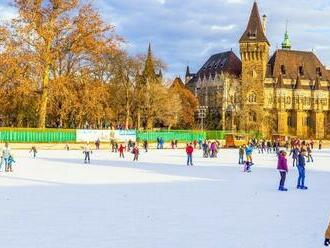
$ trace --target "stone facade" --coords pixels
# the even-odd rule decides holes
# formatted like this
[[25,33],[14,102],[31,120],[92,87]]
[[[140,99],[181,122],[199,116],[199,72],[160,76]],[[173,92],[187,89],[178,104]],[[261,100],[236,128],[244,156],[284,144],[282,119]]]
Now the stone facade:
[[[266,36],[266,15],[262,23],[259,13],[257,3],[255,2],[245,31],[239,41],[240,48],[241,64],[237,63],[227,62],[226,68],[232,68],[225,72],[221,70],[213,76],[205,75],[205,66],[196,74],[192,74],[187,70],[186,83],[199,98],[201,105],[206,105],[220,113],[221,118],[215,120],[220,122],[220,129],[249,130],[258,130],[267,135],[275,134],[295,136],[303,138],[311,138],[322,139],[330,135],[330,72],[322,64],[313,52],[291,50],[291,44],[287,30],[281,49],[277,50],[270,58],[270,43]],[[227,121],[228,115],[231,121]]]

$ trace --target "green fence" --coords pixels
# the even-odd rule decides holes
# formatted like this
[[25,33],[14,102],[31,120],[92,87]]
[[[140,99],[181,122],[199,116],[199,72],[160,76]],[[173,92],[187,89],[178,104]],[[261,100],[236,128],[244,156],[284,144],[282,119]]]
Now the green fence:
[[76,130],[50,129],[0,129],[0,142],[27,143],[59,143],[72,142],[76,142]]
[[[76,142],[77,139],[76,130],[56,129],[49,129],[9,128],[0,128],[0,142],[25,143],[67,143]],[[205,139],[212,140],[224,140],[227,134],[231,132],[227,131],[211,131],[189,130],[162,130],[158,131],[137,131],[137,140],[140,141],[147,140],[150,142],[156,142],[157,138],[163,138],[163,140],[167,142],[173,140],[177,140],[180,142],[189,142],[200,139],[205,140]],[[255,132],[249,132],[248,134],[252,137],[256,137],[258,138],[262,137],[261,133]],[[245,133],[239,132],[242,134],[247,134]]]

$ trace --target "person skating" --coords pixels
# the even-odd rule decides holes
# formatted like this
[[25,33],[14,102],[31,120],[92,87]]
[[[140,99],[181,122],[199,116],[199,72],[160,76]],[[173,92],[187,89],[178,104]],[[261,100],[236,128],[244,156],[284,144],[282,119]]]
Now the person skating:
[[98,138],[95,143],[96,150],[99,150],[100,148],[100,143],[101,143],[99,138]]
[[299,150],[297,146],[296,146],[292,149],[291,150],[289,156],[293,155],[292,156],[293,162],[293,167],[297,166],[298,164],[298,162]]
[[208,158],[208,145],[206,141],[205,140],[202,146],[203,152],[203,156],[204,158]]
[[253,164],[252,154],[253,152],[253,147],[250,145],[249,145],[245,148],[246,158],[247,161],[252,163]]
[[8,159],[8,166],[6,171],[9,172],[13,172],[13,168],[12,167],[15,162],[14,158],[12,154],[11,153]]
[[143,143],[143,147],[146,153],[147,151],[148,153],[148,141],[146,140],[145,139]]
[[120,144],[119,149],[118,148],[120,159],[122,156],[122,158],[126,157],[124,155],[125,146],[122,145],[124,144]]
[[312,149],[311,145],[308,144],[307,147],[307,158],[308,158],[307,162],[309,163],[310,161],[313,162],[313,158],[311,154],[312,154]]
[[298,157],[298,167],[297,165],[299,175],[298,178],[297,189],[307,190],[309,188],[305,186],[305,169],[306,161],[305,163],[306,151],[303,149],[302,149]]
[[286,174],[288,173],[288,168],[286,155],[287,155],[285,151],[280,151],[278,155],[278,163],[277,168],[280,173],[280,177],[281,177],[279,186],[278,190],[283,191],[287,191],[287,188],[284,187],[286,178]]
[[32,151],[33,155],[33,158],[36,158],[37,152],[37,150],[35,146],[32,146],[31,151],[30,149],[30,154]]
[[192,157],[192,156],[194,149],[192,143],[188,144],[187,144],[186,148],[187,158],[187,166],[193,166]]
[[322,148],[322,141],[320,139],[319,144],[319,150],[323,149]]
[[138,161],[139,153],[139,148],[135,145],[132,151],[132,152],[134,155],[133,161]]
[[83,152],[85,156],[84,161],[85,164],[88,164],[86,163],[90,164],[90,156],[92,152],[91,148],[90,147],[89,142],[87,142],[84,147],[83,150],[84,148]]
[[8,167],[9,159],[11,155],[11,151],[9,147],[9,144],[6,142],[4,147],[2,151],[2,158],[5,165],[5,171],[8,172]]
[[330,222],[329,224],[325,234],[325,240],[324,244],[325,246],[329,246],[330,244]]
[[244,147],[240,146],[239,149],[239,164],[244,164]]

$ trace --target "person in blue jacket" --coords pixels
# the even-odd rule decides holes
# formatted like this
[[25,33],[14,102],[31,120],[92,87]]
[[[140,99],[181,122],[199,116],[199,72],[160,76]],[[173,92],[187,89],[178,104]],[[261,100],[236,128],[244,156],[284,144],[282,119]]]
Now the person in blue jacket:
[[305,159],[306,155],[306,150],[304,149],[302,149],[298,156],[298,167],[297,165],[299,175],[298,178],[297,189],[307,190],[309,188],[305,186],[305,167],[306,163]]
[[253,160],[252,158],[253,148],[251,144],[249,145],[245,148],[246,158],[246,159],[249,163],[250,161],[253,166]]

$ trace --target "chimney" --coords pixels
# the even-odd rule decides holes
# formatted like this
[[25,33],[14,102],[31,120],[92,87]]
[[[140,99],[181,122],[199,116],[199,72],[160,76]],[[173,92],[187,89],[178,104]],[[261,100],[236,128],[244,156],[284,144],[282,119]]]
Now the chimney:
[[263,15],[262,21],[263,19],[262,24],[264,33],[266,34],[267,30],[267,16],[265,15]]

